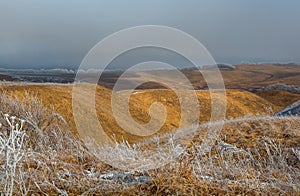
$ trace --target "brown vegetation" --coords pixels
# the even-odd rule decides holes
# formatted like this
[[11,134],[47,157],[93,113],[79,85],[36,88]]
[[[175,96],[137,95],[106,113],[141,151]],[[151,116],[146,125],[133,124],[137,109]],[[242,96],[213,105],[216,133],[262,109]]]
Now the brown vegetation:
[[[21,100],[1,95],[1,112],[14,114],[27,121],[24,130],[26,134],[22,150],[23,157],[16,166],[16,172],[12,175],[15,185],[14,194],[57,195],[111,195],[115,194],[128,195],[217,195],[221,194],[234,195],[283,195],[296,195],[300,193],[300,149],[299,118],[284,118],[256,116],[226,120],[223,128],[215,139],[215,143],[206,151],[202,150],[207,148],[202,144],[208,133],[208,124],[201,125],[191,144],[188,148],[182,149],[175,144],[170,146],[180,151],[180,155],[172,161],[166,159],[166,164],[155,169],[139,171],[122,171],[117,168],[113,168],[106,164],[104,159],[97,158],[108,156],[111,152],[120,156],[114,158],[126,160],[127,152],[143,153],[144,149],[137,148],[127,143],[121,143],[119,148],[105,148],[98,154],[93,154],[79,141],[74,138],[68,131],[67,126],[61,117],[54,111],[44,107],[41,101],[31,97]],[[1,135],[9,134],[9,125],[2,120],[3,125]],[[6,165],[1,148],[0,160],[1,166]],[[165,150],[162,144],[155,150],[163,154]],[[5,187],[1,178],[0,191]],[[136,162],[142,161],[136,158]]]
[[[180,113],[180,109],[177,97],[173,91],[165,89],[166,90],[144,90],[136,91],[131,97],[130,108],[132,116],[140,123],[147,123],[150,117],[148,111],[151,104],[156,101],[163,103],[167,109],[168,115],[165,123],[159,132],[163,133],[172,131],[179,127]],[[5,85],[2,87],[4,92],[19,97],[24,97],[26,91],[30,95],[35,95],[49,108],[54,107],[66,120],[69,124],[72,130],[76,133],[76,128],[72,111],[72,85],[36,85]],[[226,93],[227,105],[226,118],[232,118],[241,117],[246,115],[267,114],[271,114],[278,111],[281,108],[251,93],[245,91],[229,90]],[[114,118],[111,108],[111,91],[102,87],[98,86],[96,93],[96,102],[98,118],[105,132],[110,136],[116,135],[118,140],[125,140],[132,142],[140,140],[141,138],[126,132],[119,127]],[[198,100],[200,105],[200,117],[199,122],[205,122],[210,120],[211,107],[209,91],[197,91]],[[94,108],[83,100],[82,100],[82,107],[87,107],[87,112]],[[81,118],[85,118],[84,114]]]

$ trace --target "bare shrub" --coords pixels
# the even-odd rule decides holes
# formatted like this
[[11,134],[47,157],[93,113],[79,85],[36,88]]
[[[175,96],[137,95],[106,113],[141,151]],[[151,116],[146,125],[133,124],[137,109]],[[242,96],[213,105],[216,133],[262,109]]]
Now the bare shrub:
[[[64,189],[60,187],[65,185],[64,179],[61,175],[66,176],[71,175],[73,170],[81,172],[84,170],[83,165],[88,163],[88,160],[95,159],[86,150],[80,141],[68,130],[68,126],[64,119],[52,109],[44,107],[43,103],[34,96],[28,94],[22,99],[16,97],[8,96],[4,93],[0,96],[1,106],[0,114],[5,117],[2,123],[1,134],[1,146],[2,158],[1,165],[5,174],[7,180],[2,180],[0,192],[2,191],[7,194],[24,194],[32,192],[38,192],[42,193],[46,191],[57,193]],[[17,116],[10,118],[7,113]],[[22,181],[18,181],[14,179],[22,179]],[[22,122],[17,124],[17,120]],[[52,182],[57,181],[57,184]]]
[[1,129],[0,134],[0,151],[1,159],[4,163],[1,169],[1,176],[3,176],[1,184],[4,184],[4,188],[3,188],[5,195],[12,195],[15,188],[15,183],[17,182],[22,186],[18,187],[23,191],[21,192],[26,193],[26,186],[23,180],[23,176],[19,175],[20,176],[16,175],[17,169],[20,169],[19,163],[24,156],[25,152],[23,148],[25,135],[26,134],[23,128],[25,120],[18,119],[14,116],[10,117],[7,113],[4,116],[5,121],[9,128],[4,131],[1,123],[0,126]]

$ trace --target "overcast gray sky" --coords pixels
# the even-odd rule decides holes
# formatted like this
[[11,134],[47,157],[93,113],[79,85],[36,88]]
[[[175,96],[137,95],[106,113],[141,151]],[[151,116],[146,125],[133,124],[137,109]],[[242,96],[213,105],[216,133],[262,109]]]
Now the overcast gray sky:
[[[40,0],[0,0],[0,67],[21,68],[74,68],[78,67],[85,54],[99,41],[108,35],[121,29],[139,25],[165,25],[177,28],[191,34],[206,46],[217,62],[231,63],[235,64],[244,61],[259,62],[263,61],[276,62],[300,62],[300,0],[185,0],[108,0],[104,1],[98,0],[93,1],[59,0],[44,1]],[[172,55],[164,55],[168,58],[172,58]]]

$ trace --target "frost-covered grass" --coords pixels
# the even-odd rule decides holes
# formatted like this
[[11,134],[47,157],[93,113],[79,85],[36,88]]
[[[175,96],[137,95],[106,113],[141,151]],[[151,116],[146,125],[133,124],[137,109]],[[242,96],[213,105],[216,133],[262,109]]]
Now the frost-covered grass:
[[[108,195],[113,194],[136,195],[188,195],[215,194],[274,195],[284,194],[293,195],[300,194],[300,119],[296,117],[250,117],[228,120],[224,122],[224,127],[220,132],[210,148],[203,148],[203,143],[206,136],[208,124],[200,125],[191,143],[183,145],[170,134],[148,140],[142,143],[133,145],[125,141],[116,143],[115,147],[107,146],[96,149],[92,152],[82,144],[75,134],[68,130],[68,126],[62,117],[52,109],[46,109],[41,101],[28,95],[22,100],[2,94],[0,98],[1,109],[0,150],[0,168],[1,175],[0,192],[7,195],[28,195],[32,193],[36,195]],[[188,130],[178,130],[182,133],[189,133]],[[116,167],[122,165],[123,170]],[[210,149],[204,153],[203,149]],[[113,162],[112,166],[107,164]],[[151,154],[151,150],[156,152]]]

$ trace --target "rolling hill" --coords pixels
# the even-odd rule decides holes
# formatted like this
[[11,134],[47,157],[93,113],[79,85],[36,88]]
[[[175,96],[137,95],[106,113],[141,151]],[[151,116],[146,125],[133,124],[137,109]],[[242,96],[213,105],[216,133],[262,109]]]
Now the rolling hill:
[[[145,123],[149,122],[150,118],[148,111],[151,104],[157,101],[162,103],[166,107],[167,113],[166,121],[159,131],[159,133],[171,132],[179,126],[180,116],[180,109],[178,99],[173,91],[166,89],[161,89],[159,90],[138,90],[133,93],[130,98],[130,113],[137,122],[141,123]],[[72,111],[72,85],[57,85],[35,84],[20,84],[6,85],[2,85],[2,90],[6,92],[9,95],[13,95],[19,97],[24,97],[25,93],[33,95],[42,100],[45,105],[49,108],[53,106],[59,114],[63,116],[69,124],[72,131],[76,132],[76,127]],[[248,115],[263,114],[270,114],[278,111],[282,109],[281,105],[278,106],[252,93],[246,91],[232,90],[226,90],[227,95],[226,118],[234,118]],[[99,121],[107,134],[112,138],[114,134],[117,140],[127,140],[131,142],[140,141],[141,137],[127,132],[119,127],[113,115],[111,107],[111,100],[112,92],[110,90],[97,85],[96,98],[96,109]],[[200,104],[200,117],[199,122],[205,122],[210,120],[211,103],[210,105],[211,98],[209,91],[196,91],[197,96]],[[93,110],[93,106],[83,100],[80,105],[85,108],[86,108],[87,112]],[[81,118],[86,118],[83,113]],[[196,122],[187,122],[191,124]],[[128,124],[129,127],[133,125]],[[84,119],[88,121],[90,119]]]

